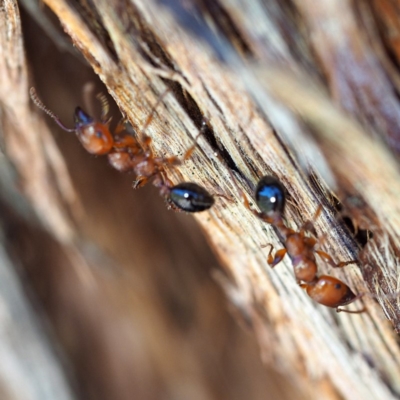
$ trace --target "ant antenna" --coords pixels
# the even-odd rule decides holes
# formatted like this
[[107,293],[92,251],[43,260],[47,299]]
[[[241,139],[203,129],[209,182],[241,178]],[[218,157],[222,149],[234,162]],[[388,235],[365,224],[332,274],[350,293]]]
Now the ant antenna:
[[77,130],[75,129],[70,129],[65,126],[61,121],[58,116],[45,106],[41,100],[39,98],[34,87],[31,87],[29,92],[31,98],[35,105],[45,112],[48,115],[65,131],[70,132],[74,132]]

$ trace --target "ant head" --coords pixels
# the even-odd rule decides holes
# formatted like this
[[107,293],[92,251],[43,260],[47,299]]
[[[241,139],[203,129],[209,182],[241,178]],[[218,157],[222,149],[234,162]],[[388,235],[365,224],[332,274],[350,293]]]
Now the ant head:
[[76,128],[77,129],[81,128],[94,122],[94,119],[91,117],[84,111],[79,107],[76,107],[74,115],[74,119]]
[[202,187],[194,183],[190,182],[183,182],[169,189],[169,201],[176,207],[183,211],[192,212],[192,213],[207,210],[213,206],[214,202],[214,198]]
[[76,133],[79,140],[85,149],[87,151],[92,154],[99,155],[108,154],[112,149],[114,142],[113,138],[107,125],[101,122],[97,122],[79,107],[77,107],[74,116]]
[[256,188],[255,195],[256,202],[260,210],[265,214],[269,216],[276,213],[282,214],[284,209],[285,203],[285,190],[283,186],[277,178],[270,176],[264,176],[258,183]]
[[75,126],[72,130],[63,125],[58,116],[48,109],[38,97],[33,86],[30,90],[30,95],[33,102],[48,115],[64,130],[68,132],[75,132],[80,142],[87,151],[92,154],[101,155],[109,153],[113,147],[114,143],[114,140],[111,134],[107,123],[101,122],[97,122],[79,107],[76,108],[74,116]]

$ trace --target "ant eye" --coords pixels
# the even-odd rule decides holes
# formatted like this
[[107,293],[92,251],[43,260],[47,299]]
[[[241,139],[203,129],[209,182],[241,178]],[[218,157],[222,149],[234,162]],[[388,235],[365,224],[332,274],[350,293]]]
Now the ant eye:
[[258,206],[262,212],[268,215],[274,213],[283,213],[285,202],[285,190],[279,180],[271,176],[264,176],[257,185],[255,193],[256,202]]

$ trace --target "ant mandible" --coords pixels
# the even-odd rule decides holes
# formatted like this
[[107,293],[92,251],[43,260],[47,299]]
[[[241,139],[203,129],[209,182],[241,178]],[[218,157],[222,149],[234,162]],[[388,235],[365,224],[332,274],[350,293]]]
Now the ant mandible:
[[184,182],[174,186],[165,176],[165,167],[177,167],[190,157],[195,148],[197,139],[202,133],[206,126],[205,121],[194,142],[181,159],[175,156],[167,157],[156,157],[150,148],[151,138],[143,133],[152,120],[157,106],[168,91],[168,89],[161,95],[153,108],[142,129],[143,139],[142,143],[128,133],[122,133],[125,129],[123,123],[119,123],[112,135],[109,127],[110,119],[107,119],[108,109],[108,103],[105,97],[101,95],[102,109],[100,120],[94,119],[79,107],[75,109],[74,118],[75,128],[68,128],[61,122],[60,118],[44,105],[37,95],[36,91],[32,86],[30,93],[32,101],[47,114],[66,132],[75,132],[78,139],[86,151],[95,155],[106,155],[111,166],[121,172],[133,171],[137,177],[133,187],[138,188],[145,185],[150,180],[159,189],[161,194],[173,208],[188,212],[199,212],[211,208],[214,203],[214,197],[202,187],[192,182]]
[[255,201],[261,212],[252,209],[246,196],[241,192],[245,207],[251,211],[256,217],[274,226],[284,244],[285,248],[278,250],[272,257],[273,246],[269,244],[268,263],[271,267],[275,267],[287,253],[292,262],[296,280],[313,300],[328,307],[335,308],[337,312],[360,313],[365,312],[365,307],[356,311],[352,311],[341,308],[354,302],[362,297],[364,293],[356,295],[347,285],[338,279],[327,275],[318,276],[315,253],[324,259],[334,268],[341,268],[356,261],[351,261],[335,263],[329,254],[315,248],[318,242],[315,237],[305,235],[308,233],[315,234],[313,223],[323,210],[319,206],[312,221],[308,221],[297,231],[287,227],[283,219],[283,215],[285,204],[285,190],[279,180],[271,176],[265,176],[258,182],[255,192]]

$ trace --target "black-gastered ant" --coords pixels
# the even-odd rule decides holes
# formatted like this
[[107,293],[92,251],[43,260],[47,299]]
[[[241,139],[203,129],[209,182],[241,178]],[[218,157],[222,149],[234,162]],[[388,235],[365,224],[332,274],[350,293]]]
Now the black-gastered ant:
[[272,256],[273,246],[269,244],[268,262],[271,267],[275,267],[287,253],[292,261],[295,277],[300,286],[305,289],[309,297],[315,301],[325,306],[335,308],[337,312],[360,313],[365,312],[365,307],[356,311],[350,311],[340,307],[352,303],[361,298],[365,293],[357,295],[344,283],[338,279],[327,275],[317,276],[318,271],[315,254],[317,254],[327,261],[332,267],[339,268],[354,262],[354,261],[335,263],[329,254],[315,248],[318,242],[315,237],[306,235],[316,233],[313,224],[323,208],[318,208],[312,221],[308,221],[297,231],[287,227],[283,218],[283,213],[285,205],[285,191],[279,180],[271,176],[264,176],[259,182],[255,191],[255,201],[261,212],[252,209],[246,196],[241,192],[245,207],[251,211],[258,218],[274,226],[285,247],[277,251]]
[[[197,184],[190,182],[185,182],[175,186],[165,177],[165,167],[177,167],[190,157],[196,145],[196,141],[185,153],[181,159],[175,156],[167,157],[156,157],[150,148],[151,138],[143,133],[152,120],[156,108],[168,90],[161,95],[153,108],[142,129],[143,142],[139,143],[138,139],[128,133],[124,133],[124,125],[120,122],[112,135],[109,126],[110,121],[107,117],[108,105],[105,97],[101,97],[102,105],[101,120],[95,120],[78,106],[75,110],[74,116],[75,128],[67,128],[61,121],[58,116],[48,109],[38,97],[34,88],[32,86],[30,93],[32,101],[47,114],[66,132],[75,132],[84,149],[91,154],[98,155],[107,155],[110,165],[120,172],[127,172],[132,171],[137,177],[132,187],[137,188],[143,186],[150,180],[160,190],[160,194],[166,198],[168,203],[181,210],[188,212],[199,212],[209,209],[214,203],[213,197],[203,188]],[[207,125],[204,121],[203,127],[196,139],[201,135],[202,131]]]

